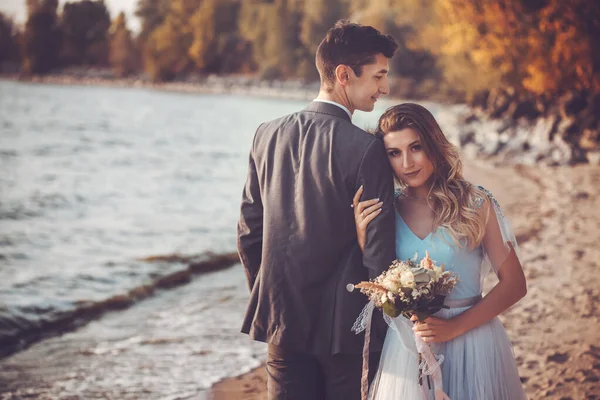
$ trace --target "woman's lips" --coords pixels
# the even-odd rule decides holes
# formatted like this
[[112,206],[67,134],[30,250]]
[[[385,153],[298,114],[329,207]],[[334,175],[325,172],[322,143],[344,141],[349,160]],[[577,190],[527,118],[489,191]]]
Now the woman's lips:
[[402,174],[405,175],[407,177],[412,178],[417,176],[420,171],[421,170],[418,170],[410,173],[406,173]]

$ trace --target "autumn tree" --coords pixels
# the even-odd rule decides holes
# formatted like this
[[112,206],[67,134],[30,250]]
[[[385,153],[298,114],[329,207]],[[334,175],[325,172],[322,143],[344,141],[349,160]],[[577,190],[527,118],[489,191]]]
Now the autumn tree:
[[170,80],[185,72],[189,72],[193,65],[193,61],[189,55],[189,49],[193,41],[193,36],[192,27],[190,23],[190,16],[194,14],[199,5],[198,0],[172,0],[167,14],[162,23],[151,33],[145,46],[145,60],[146,70],[154,80]]
[[110,63],[116,75],[122,78],[136,70],[138,61],[137,52],[130,30],[127,27],[127,23],[125,13],[121,12],[112,24],[110,31]]
[[525,89],[536,94],[558,94],[572,88],[581,91],[600,93],[600,47],[597,42],[600,37],[600,3],[595,1],[575,0],[568,2],[553,0],[540,10],[539,15],[536,19],[536,25],[527,39],[528,51],[523,57],[526,61],[524,78],[522,84]]

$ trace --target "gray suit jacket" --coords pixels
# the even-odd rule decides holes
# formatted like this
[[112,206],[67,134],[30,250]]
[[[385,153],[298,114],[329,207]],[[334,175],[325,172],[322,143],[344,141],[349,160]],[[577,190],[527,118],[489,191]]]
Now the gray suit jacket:
[[[393,201],[393,178],[382,141],[353,125],[345,111],[334,105],[313,101],[308,107],[301,111],[261,125],[256,132],[250,154],[248,178],[244,189],[238,231],[238,250],[251,288],[251,297],[242,330],[256,340],[313,354],[361,353],[364,335],[355,335],[350,329],[367,301],[366,297],[357,291],[349,294],[345,285],[375,277],[387,268],[395,257],[395,219]],[[364,256],[359,248],[351,205],[354,194],[364,184],[363,200],[379,197],[384,203],[382,212],[369,224]],[[380,312],[375,311],[370,350],[381,350],[386,328]]]

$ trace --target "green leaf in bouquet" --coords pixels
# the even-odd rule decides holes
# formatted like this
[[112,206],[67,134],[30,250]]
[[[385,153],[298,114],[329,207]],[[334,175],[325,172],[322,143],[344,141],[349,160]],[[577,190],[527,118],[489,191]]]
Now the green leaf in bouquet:
[[389,316],[393,318],[398,317],[396,316],[400,315],[400,310],[398,310],[392,302],[388,301],[387,301],[382,304],[382,310]]

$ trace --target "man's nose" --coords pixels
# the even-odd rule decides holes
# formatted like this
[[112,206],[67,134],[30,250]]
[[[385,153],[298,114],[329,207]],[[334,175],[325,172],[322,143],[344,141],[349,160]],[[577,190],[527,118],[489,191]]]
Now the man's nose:
[[386,78],[381,81],[383,81],[381,87],[380,85],[379,92],[383,95],[388,95],[390,92],[388,79]]

